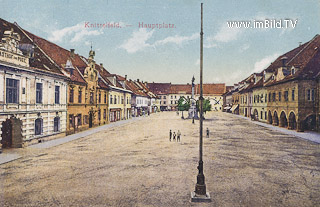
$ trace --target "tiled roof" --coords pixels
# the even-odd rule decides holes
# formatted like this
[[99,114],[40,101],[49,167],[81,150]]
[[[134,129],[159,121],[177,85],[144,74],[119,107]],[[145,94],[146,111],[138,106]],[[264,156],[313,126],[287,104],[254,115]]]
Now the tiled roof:
[[[224,83],[219,83],[221,84],[203,84],[203,94],[206,95],[221,95],[225,93],[226,91],[226,87]],[[200,94],[200,84],[197,84],[195,92],[195,94]]]
[[107,90],[109,89],[108,85],[100,78],[98,80],[98,84],[100,88]]
[[68,60],[70,60],[71,61],[73,66],[78,68],[80,70],[74,70],[72,75],[70,77],[71,81],[75,82],[86,83],[85,81],[79,72],[88,66],[87,65],[82,59],[81,59],[79,55],[75,54],[72,58],[71,56],[71,52],[53,43],[35,35],[25,30],[23,31],[26,32],[26,33],[40,49],[56,63],[60,68],[64,69],[64,71],[70,74],[69,71],[65,70],[65,65]]
[[298,78],[307,79],[314,78],[318,76],[320,72],[320,35],[316,35],[313,39],[306,43],[283,55],[277,58],[278,59],[267,68],[272,68],[276,74],[276,69],[282,66],[281,59],[283,57],[288,57],[285,65],[289,70],[293,67],[298,69],[295,74],[291,74],[287,75],[284,79],[280,80],[271,80],[266,83],[267,86],[274,84],[279,83]]
[[171,84],[170,90],[170,94],[177,94],[182,93],[191,94],[192,92],[192,85],[190,84]]
[[[45,71],[55,73],[62,75],[63,74],[60,70],[58,66],[51,62],[49,58],[45,56],[42,52],[38,47],[34,47],[33,50],[33,57],[29,59],[29,63],[30,67],[32,67]],[[30,49],[34,46],[32,39],[29,39],[20,27],[15,24],[6,21],[0,18],[0,39],[2,39],[5,31],[10,31],[12,28],[14,32],[18,33],[21,39],[20,42],[21,51],[26,52],[22,47]]]
[[147,95],[147,94],[143,92],[144,91],[140,89],[139,86],[134,83],[134,81],[130,81],[132,80],[128,81],[127,80],[126,85],[135,95],[142,96],[146,97]]
[[170,92],[171,83],[147,83],[147,85],[148,89],[154,93],[154,94],[161,95],[169,94]]

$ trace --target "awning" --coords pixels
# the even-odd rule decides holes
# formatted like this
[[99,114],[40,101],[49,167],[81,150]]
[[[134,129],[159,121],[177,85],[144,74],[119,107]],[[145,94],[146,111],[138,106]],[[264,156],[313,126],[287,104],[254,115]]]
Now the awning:
[[238,105],[233,105],[231,109],[231,113],[232,112],[237,109],[239,105],[237,104]]

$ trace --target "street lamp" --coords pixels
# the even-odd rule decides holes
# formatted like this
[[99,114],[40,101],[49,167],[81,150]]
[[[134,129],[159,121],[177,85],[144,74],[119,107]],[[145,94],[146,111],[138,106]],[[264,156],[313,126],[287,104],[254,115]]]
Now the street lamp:
[[211,200],[210,195],[207,191],[206,193],[205,177],[203,171],[203,162],[202,158],[203,152],[202,154],[203,142],[203,91],[203,3],[201,3],[201,22],[200,43],[200,99],[199,97],[200,105],[200,132],[199,153],[199,163],[198,167],[197,183],[195,187],[195,191],[191,193],[191,201],[194,202],[210,202]]

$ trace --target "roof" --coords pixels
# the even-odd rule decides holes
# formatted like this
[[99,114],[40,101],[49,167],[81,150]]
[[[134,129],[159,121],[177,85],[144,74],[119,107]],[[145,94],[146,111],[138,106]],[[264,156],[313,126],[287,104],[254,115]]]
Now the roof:
[[320,70],[320,36],[316,35],[313,39],[306,43],[296,48],[285,54],[278,57],[276,61],[269,66],[266,70],[268,73],[271,69],[276,74],[278,68],[282,67],[282,63],[281,58],[287,57],[287,62],[286,60],[285,68],[289,69],[289,70],[293,67],[297,69],[296,73],[292,74],[290,73],[286,75],[284,79],[280,80],[276,80],[276,79],[268,81],[265,85],[267,86],[295,79],[311,79],[315,78],[319,76]]
[[152,82],[154,83],[147,83],[147,85],[148,89],[154,93],[154,94],[161,95],[169,94],[170,92],[171,83],[156,83]]
[[30,39],[16,23],[14,24],[6,21],[0,18],[0,38],[1,40],[4,36],[4,32],[7,31],[13,30],[13,32],[18,33],[21,39],[20,40],[19,45],[19,49],[21,49],[25,56],[27,52],[33,52],[33,56],[34,57],[30,58],[29,65],[31,67],[36,68],[40,70],[58,74],[63,75],[58,66],[53,63],[47,56],[43,55],[43,53],[38,47],[34,47],[34,43],[33,43],[32,39]]
[[190,84],[171,84],[170,90],[170,94],[177,94],[182,93],[191,94],[192,92],[192,85]]
[[[226,91],[226,87],[224,83],[220,83],[218,84],[203,84],[203,94],[206,95],[221,95],[225,93]],[[197,84],[195,92],[195,94],[200,94],[200,84]]]
[[83,70],[87,67],[87,64],[82,60],[78,54],[71,55],[71,51],[65,49],[49,41],[35,35],[25,30],[24,31],[33,41],[36,46],[41,49],[46,56],[47,56],[56,64],[67,73],[70,74],[70,72],[65,69],[65,65],[69,59],[70,62],[71,60],[72,66],[78,68],[78,69],[73,70],[73,72],[70,76],[71,81],[83,83],[87,83],[86,82],[80,73]]
[[136,83],[135,85],[135,81],[129,80],[131,81],[127,81],[126,84],[126,85],[135,95],[140,96],[145,96],[146,98],[147,94],[143,92],[143,89],[142,91]]

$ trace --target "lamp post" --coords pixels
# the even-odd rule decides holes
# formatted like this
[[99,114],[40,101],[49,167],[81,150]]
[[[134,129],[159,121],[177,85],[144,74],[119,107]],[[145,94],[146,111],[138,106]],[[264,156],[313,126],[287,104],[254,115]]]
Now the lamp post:
[[203,3],[201,3],[201,22],[200,43],[200,96],[199,100],[200,104],[200,131],[199,152],[199,161],[197,169],[198,167],[197,183],[195,187],[195,191],[191,193],[191,201],[194,202],[209,202],[211,201],[210,194],[206,191],[205,178],[203,171],[203,162],[202,158],[203,154],[202,150],[203,146]]

